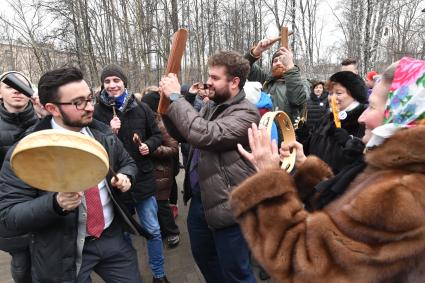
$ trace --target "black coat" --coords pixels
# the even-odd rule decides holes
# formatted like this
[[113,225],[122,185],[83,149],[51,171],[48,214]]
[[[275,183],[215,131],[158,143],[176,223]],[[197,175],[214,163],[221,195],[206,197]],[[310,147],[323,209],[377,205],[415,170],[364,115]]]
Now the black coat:
[[[330,113],[322,119],[316,129],[312,131],[309,138],[303,143],[306,155],[315,155],[330,165],[334,173],[336,174],[351,162],[343,151],[345,147],[338,143],[333,135],[335,128],[335,126],[332,113]],[[347,118],[341,121],[341,127],[346,130],[349,134],[359,138],[363,137],[364,133],[364,126],[358,123],[358,117],[362,114],[366,107],[365,105],[361,104],[354,109],[348,112],[347,113]]]
[[[20,137],[26,130],[37,122],[38,118],[31,103],[29,103],[27,107],[22,112],[16,113],[11,113],[6,110],[3,104],[0,105],[0,169],[8,150]],[[29,239],[28,233],[23,235],[15,235],[12,237],[0,237],[0,250],[11,252],[24,249],[28,249]]]
[[328,94],[329,93],[325,92],[319,97],[318,97],[313,93],[310,94],[310,98],[307,101],[307,109],[308,113],[307,120],[307,126],[309,129],[313,129],[317,127],[324,116],[326,116],[329,112]]
[[[11,169],[10,158],[14,147],[12,147],[6,157],[0,175],[0,234],[4,231],[1,227],[5,227],[8,233],[14,230],[17,234],[30,233],[31,239],[30,245],[32,270],[32,277],[35,282],[76,282],[76,259],[77,251],[76,242],[78,230],[78,208],[65,214],[59,208],[55,199],[56,193],[42,191],[31,187],[18,178]],[[124,149],[122,144],[103,123],[94,120],[89,127],[95,139],[103,145],[108,154],[110,163],[115,172],[125,174],[133,181],[137,171],[134,161]],[[124,228],[132,232],[140,232],[140,226],[136,223],[120,200],[123,193],[113,188],[110,192],[115,212],[115,217]],[[29,133],[51,128],[51,116],[47,116],[27,132]],[[106,177],[109,187],[111,187],[110,180],[112,176],[109,173]]]
[[[142,102],[137,102],[133,94],[129,94],[130,96],[124,103],[122,111],[115,110],[121,122],[121,128],[117,135],[132,158],[135,160],[138,170],[135,183],[131,191],[133,201],[128,200],[129,204],[143,200],[155,194],[156,190],[156,183],[153,171],[154,165],[151,158],[151,154],[162,144],[162,135],[155,121],[153,112],[148,105]],[[94,117],[108,125],[113,117],[113,110],[110,102],[101,93],[100,98],[100,103],[95,106]],[[139,151],[138,146],[133,141],[133,136],[134,132],[138,134],[144,144],[148,145],[150,154],[146,156],[142,156]]]
[[21,112],[17,113],[11,113],[6,110],[3,104],[0,105],[0,168],[3,161],[8,150],[19,138],[29,127],[35,124],[38,120],[37,116],[31,103],[29,103],[27,107]]

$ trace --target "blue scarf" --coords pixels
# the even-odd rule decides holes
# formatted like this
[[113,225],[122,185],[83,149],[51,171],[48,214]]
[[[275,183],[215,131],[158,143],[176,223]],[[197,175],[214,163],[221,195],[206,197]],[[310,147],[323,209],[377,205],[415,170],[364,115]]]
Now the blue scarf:
[[123,104],[125,100],[128,95],[127,89],[125,89],[123,93],[119,96],[114,98],[115,100],[115,104],[118,109],[120,109]]
[[103,89],[100,95],[100,99],[107,105],[109,106],[114,105],[116,108],[117,109],[121,111],[121,109],[126,100],[128,99],[129,95],[127,89],[125,89],[123,93],[119,96],[117,97],[109,96],[105,89]]

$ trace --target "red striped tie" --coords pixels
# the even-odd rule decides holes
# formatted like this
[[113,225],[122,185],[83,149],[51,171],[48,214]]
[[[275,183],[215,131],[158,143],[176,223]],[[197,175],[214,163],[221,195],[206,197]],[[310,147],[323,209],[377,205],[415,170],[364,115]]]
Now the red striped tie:
[[87,211],[87,233],[97,238],[99,238],[104,228],[105,222],[103,213],[103,209],[100,197],[98,186],[95,186],[85,191],[85,196]]

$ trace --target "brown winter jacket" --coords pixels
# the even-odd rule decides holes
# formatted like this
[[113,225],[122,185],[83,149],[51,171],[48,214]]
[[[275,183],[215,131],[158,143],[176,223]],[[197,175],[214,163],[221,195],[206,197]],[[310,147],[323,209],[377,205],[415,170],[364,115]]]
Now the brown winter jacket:
[[[351,184],[344,194],[320,211],[309,213],[305,210],[297,194],[298,185],[294,178],[282,170],[277,170],[259,173],[249,178],[231,193],[231,205],[254,255],[271,276],[278,282],[360,282],[364,283],[381,282],[425,282],[425,125],[406,130],[401,130],[381,145],[366,154],[367,167]],[[330,175],[329,167],[316,157],[309,157],[299,169],[298,174],[304,174],[304,178],[295,178],[311,186]]]
[[178,142],[169,135],[165,127],[160,115],[155,113],[155,120],[162,135],[163,139],[162,143],[154,152],[151,156],[154,164],[154,173],[156,181],[157,187],[156,196],[157,200],[168,200],[170,195],[172,185],[175,174],[175,166],[176,158],[178,158]]
[[[171,104],[165,117],[164,122],[172,135],[180,141],[185,140],[193,147],[200,149],[198,165],[199,181],[202,202],[205,212],[206,221],[211,228],[219,229],[228,227],[237,224],[228,202],[229,192],[255,172],[255,168],[240,155],[237,149],[237,143],[248,146],[248,137],[247,132],[252,123],[258,123],[260,119],[259,113],[255,106],[246,99],[243,89],[234,97],[217,105],[211,100],[203,107],[199,113],[185,99],[181,99]],[[192,149],[189,158],[189,164],[185,167],[190,168]],[[168,124],[167,119],[172,120],[172,125]],[[188,181],[188,169],[185,176]],[[188,186],[184,186],[186,191]]]

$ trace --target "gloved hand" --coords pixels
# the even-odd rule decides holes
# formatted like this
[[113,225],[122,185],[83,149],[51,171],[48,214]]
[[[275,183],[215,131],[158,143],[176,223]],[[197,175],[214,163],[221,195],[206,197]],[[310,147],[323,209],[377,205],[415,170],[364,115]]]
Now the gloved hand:
[[350,135],[345,129],[341,128],[336,128],[334,131],[333,136],[335,141],[342,146],[345,146],[347,141],[350,139]]
[[344,155],[352,160],[355,160],[363,156],[364,148],[365,150],[365,145],[362,141],[362,140],[356,137],[351,138],[346,142],[345,147],[343,150]]
[[304,144],[305,140],[306,142],[310,136],[312,131],[305,122],[304,122],[302,126],[297,128],[295,131],[296,136],[296,140]]

